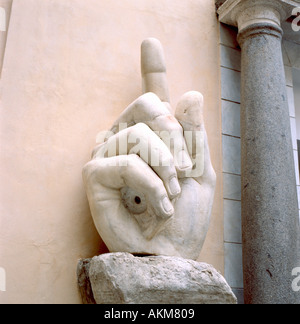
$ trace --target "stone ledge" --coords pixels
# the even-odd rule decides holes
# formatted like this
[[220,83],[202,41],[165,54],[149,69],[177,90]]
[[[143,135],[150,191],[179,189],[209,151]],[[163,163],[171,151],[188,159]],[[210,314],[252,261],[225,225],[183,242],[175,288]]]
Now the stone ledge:
[[[219,16],[219,20],[224,23],[230,25],[237,27],[238,25],[238,16],[243,15],[248,9],[256,7],[261,8],[258,10],[254,10],[250,15],[251,17],[254,12],[258,19],[258,17],[262,19],[267,17],[267,21],[271,18],[269,10],[263,10],[262,6],[271,10],[273,8],[277,13],[280,13],[281,19],[283,21],[290,17],[294,8],[299,7],[299,0],[236,0],[227,0],[220,6],[218,6],[217,13]],[[248,13],[246,15],[241,22],[247,17]]]
[[85,304],[236,304],[237,300],[229,286],[221,274],[210,265],[176,257],[157,256],[143,257],[136,257],[128,253],[109,253],[89,259],[79,261],[77,271],[79,289]]

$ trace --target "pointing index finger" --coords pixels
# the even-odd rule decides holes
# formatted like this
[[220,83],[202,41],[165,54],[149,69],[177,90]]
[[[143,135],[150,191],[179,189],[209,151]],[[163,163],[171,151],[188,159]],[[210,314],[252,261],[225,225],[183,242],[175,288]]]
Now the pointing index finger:
[[141,50],[141,68],[143,83],[143,93],[153,92],[159,97],[162,102],[170,103],[169,92],[166,73],[166,66],[164,53],[163,48],[161,44],[157,39],[153,38],[148,38],[142,43]]

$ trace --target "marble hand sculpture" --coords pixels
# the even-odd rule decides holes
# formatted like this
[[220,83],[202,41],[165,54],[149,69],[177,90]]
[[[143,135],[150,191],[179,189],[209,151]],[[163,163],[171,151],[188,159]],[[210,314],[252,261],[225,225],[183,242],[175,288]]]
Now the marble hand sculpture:
[[141,54],[143,85],[143,95],[129,105],[114,124],[111,130],[104,135],[101,143],[97,145],[93,152],[93,159],[83,168],[83,178],[95,226],[110,252],[127,252],[138,255],[159,255],[176,256],[196,260],[199,256],[206,237],[209,226],[216,182],[216,176],[212,166],[203,118],[203,96],[198,92],[188,92],[181,98],[173,116],[170,102],[166,74],[165,58],[161,44],[158,40],[151,38],[143,41]]

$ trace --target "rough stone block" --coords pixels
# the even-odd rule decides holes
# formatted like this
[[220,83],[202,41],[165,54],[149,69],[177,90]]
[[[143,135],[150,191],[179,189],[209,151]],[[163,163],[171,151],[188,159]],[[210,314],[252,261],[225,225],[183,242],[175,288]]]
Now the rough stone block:
[[141,257],[137,257],[127,253],[109,253],[86,260],[80,261],[78,265],[78,282],[84,303],[111,304],[236,304],[237,300],[231,289],[221,274],[210,265],[176,257],[157,256]]

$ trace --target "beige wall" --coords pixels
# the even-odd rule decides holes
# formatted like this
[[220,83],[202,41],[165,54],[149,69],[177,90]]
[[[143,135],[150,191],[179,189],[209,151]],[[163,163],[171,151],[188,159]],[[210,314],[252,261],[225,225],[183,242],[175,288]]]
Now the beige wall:
[[201,258],[223,272],[224,267],[222,189],[221,126],[219,60],[219,33],[213,0],[14,0],[3,72],[1,81],[0,156],[0,266],[6,270],[7,281],[6,292],[0,292],[0,303],[80,303],[76,282],[76,267],[78,259],[91,257],[105,250],[93,225],[81,179],[81,169],[89,159],[97,133],[108,128],[125,107],[141,94],[140,61],[140,44],[146,37],[158,37],[165,48],[168,67],[168,74],[172,104],[176,105],[179,98],[185,91],[196,90],[203,92],[206,101],[205,116],[213,163],[218,176],[218,183],[211,227]]

